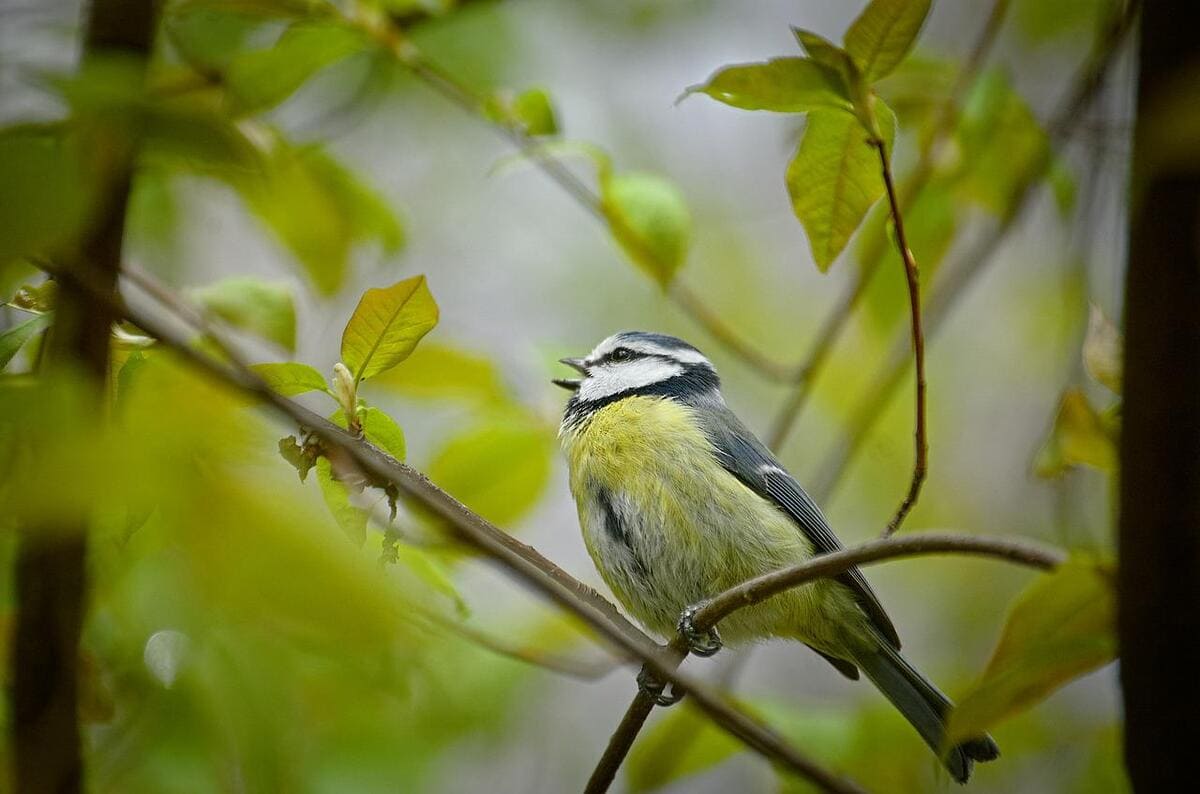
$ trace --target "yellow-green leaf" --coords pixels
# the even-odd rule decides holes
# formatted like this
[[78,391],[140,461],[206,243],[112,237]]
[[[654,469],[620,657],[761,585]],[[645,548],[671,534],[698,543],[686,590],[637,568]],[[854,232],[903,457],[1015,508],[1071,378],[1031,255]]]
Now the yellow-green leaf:
[[703,93],[728,105],[747,110],[765,110],[779,112],[805,112],[821,109],[834,109],[851,110],[852,105],[838,72],[813,59],[797,57],[780,57],[765,62],[732,65],[721,68],[703,84],[688,88],[684,95]]
[[370,442],[398,460],[403,461],[406,456],[406,443],[404,434],[402,429],[391,416],[379,409],[372,406],[364,406],[359,409],[359,419],[365,436]]
[[665,288],[685,261],[691,232],[691,215],[684,197],[673,183],[655,174],[633,172],[613,175],[602,182],[602,207],[614,237],[633,261]]
[[1106,317],[1100,308],[1093,304],[1089,314],[1088,328],[1083,347],[1083,360],[1089,374],[1112,391],[1119,394],[1122,388],[1123,341],[1120,332],[1114,323]]
[[430,463],[428,470],[430,478],[473,510],[494,523],[505,525],[517,519],[536,503],[549,479],[554,436],[548,428],[525,417],[500,417],[484,423],[449,441]]
[[321,373],[311,366],[296,362],[282,362],[258,364],[251,367],[266,383],[274,391],[284,396],[293,396],[313,391],[329,391],[327,383]]
[[412,353],[420,339],[436,325],[439,315],[437,306],[428,288],[424,274],[403,280],[389,287],[368,289],[361,298],[343,333],[341,348],[342,360],[358,381],[384,372],[402,362]]
[[[845,247],[871,206],[883,195],[884,187],[878,151],[868,143],[868,134],[855,116],[843,112],[819,111],[808,114],[808,122],[796,154],[786,170],[786,181],[794,212],[806,231],[815,262],[820,270],[825,272]],[[894,134],[894,117],[882,101],[876,103],[876,116],[888,147]]]
[[0,333],[0,370],[4,369],[10,362],[21,348],[35,335],[50,326],[51,314],[41,314],[35,316],[1,332]]
[[417,548],[398,542],[394,547],[395,562],[404,566],[417,580],[451,601],[459,617],[467,617],[470,613],[469,606],[456,586],[445,566],[429,551]]
[[1003,630],[999,643],[980,681],[959,702],[949,719],[946,742],[948,746],[984,733],[1001,720],[1031,707],[1070,681],[1112,661],[1116,657],[1114,572],[1108,565],[1090,559],[1074,559],[1034,583],[1017,600]]
[[558,133],[558,124],[555,111],[549,95],[543,88],[531,88],[519,94],[512,103],[512,111],[514,118],[519,122],[526,133],[533,136],[554,135]]
[[931,0],[872,0],[851,25],[844,38],[845,48],[858,66],[867,82],[871,83],[887,75],[899,65],[912,48],[929,11]]
[[743,744],[690,707],[671,709],[647,730],[631,750],[626,767],[629,791],[633,794],[654,791],[671,783],[715,767],[745,749]]
[[814,61],[827,67],[838,74],[842,74],[846,59],[851,56],[844,50],[818,34],[798,27],[792,26],[793,33],[804,52]]
[[295,348],[296,315],[290,288],[285,283],[265,281],[254,277],[231,277],[203,287],[189,290],[189,295],[215,315],[235,327],[252,332],[292,353]]
[[271,107],[285,100],[316,72],[338,61],[365,50],[368,43],[364,36],[353,28],[327,22],[313,22],[305,20],[291,25],[271,48],[243,53],[233,59],[225,76],[234,114],[252,113]]
[[485,357],[445,345],[424,341],[403,365],[379,376],[373,381],[376,385],[392,389],[406,396],[438,400],[450,398],[482,403],[495,403],[506,399],[507,391],[498,368]]
[[1075,466],[1084,465],[1107,472],[1115,470],[1117,453],[1116,448],[1117,427],[1115,417],[1102,414],[1094,408],[1082,390],[1071,387],[1062,397],[1050,437],[1037,456],[1034,470],[1041,477],[1055,477]]
[[347,487],[333,476],[332,466],[328,458],[320,457],[316,463],[317,480],[324,500],[335,521],[353,543],[360,546],[365,541],[367,524],[370,516],[367,511],[354,505],[351,500]]

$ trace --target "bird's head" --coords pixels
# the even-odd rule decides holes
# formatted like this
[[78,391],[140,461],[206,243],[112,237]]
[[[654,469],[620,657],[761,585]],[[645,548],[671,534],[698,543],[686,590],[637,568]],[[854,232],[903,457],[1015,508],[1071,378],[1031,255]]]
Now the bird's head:
[[678,338],[662,334],[626,330],[608,337],[583,358],[563,358],[561,362],[575,369],[583,377],[555,379],[553,383],[575,392],[571,405],[606,403],[623,397],[644,394],[658,394],[664,396],[679,396],[698,391],[715,391],[719,386],[719,380],[711,363],[698,349]]

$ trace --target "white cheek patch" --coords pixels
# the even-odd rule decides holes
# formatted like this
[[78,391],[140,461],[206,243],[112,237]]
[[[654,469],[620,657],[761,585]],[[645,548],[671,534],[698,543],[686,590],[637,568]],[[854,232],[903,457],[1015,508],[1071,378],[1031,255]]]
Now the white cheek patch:
[[655,358],[645,358],[626,362],[611,363],[593,367],[583,382],[578,393],[579,399],[586,402],[596,400],[663,381],[680,374],[685,370],[679,363]]

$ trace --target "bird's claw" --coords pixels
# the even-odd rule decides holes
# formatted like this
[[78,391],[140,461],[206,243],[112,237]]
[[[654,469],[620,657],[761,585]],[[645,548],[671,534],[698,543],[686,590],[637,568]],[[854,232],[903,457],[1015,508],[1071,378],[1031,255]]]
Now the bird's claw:
[[667,707],[678,703],[684,696],[684,692],[672,683],[668,692],[666,683],[657,678],[648,668],[642,668],[637,677],[637,683],[639,691],[653,699],[656,706]]
[[703,631],[696,628],[694,624],[694,618],[700,605],[692,605],[683,610],[677,624],[677,631],[687,643],[691,653],[700,657],[710,657],[720,651],[724,644],[715,626]]

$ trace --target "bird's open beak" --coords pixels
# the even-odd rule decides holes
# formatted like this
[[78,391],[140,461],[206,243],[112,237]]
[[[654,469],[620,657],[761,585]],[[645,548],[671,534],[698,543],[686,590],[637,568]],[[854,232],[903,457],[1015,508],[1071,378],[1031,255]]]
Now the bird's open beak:
[[[586,377],[588,371],[583,358],[564,358],[559,361],[571,367]],[[567,390],[576,391],[580,388],[581,383],[581,379],[565,378],[561,379],[552,379],[553,383]]]

